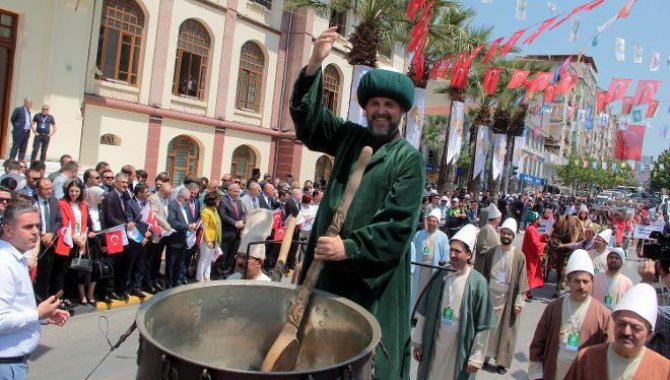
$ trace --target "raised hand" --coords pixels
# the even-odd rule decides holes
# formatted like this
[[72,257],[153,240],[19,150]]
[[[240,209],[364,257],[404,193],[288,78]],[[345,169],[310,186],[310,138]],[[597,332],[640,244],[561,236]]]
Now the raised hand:
[[331,52],[334,44],[338,36],[337,30],[337,26],[333,26],[325,31],[318,37],[314,43],[313,50],[305,74],[308,76],[313,76],[320,68],[322,63]]

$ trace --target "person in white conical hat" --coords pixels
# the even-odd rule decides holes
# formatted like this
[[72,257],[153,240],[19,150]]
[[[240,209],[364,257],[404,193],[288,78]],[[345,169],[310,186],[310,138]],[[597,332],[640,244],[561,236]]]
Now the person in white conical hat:
[[425,298],[418,303],[417,314],[417,324],[412,333],[413,356],[419,363],[417,380],[438,379],[463,379],[472,376],[482,367],[487,331],[495,326],[495,318],[485,278],[477,270],[472,270],[469,264],[475,245],[477,231],[475,225],[467,224],[450,239],[450,263],[455,272],[444,271],[443,275],[428,285]]
[[485,253],[489,251],[490,249],[499,245],[500,241],[498,233],[496,230],[501,221],[502,214],[492,202],[486,209],[487,210],[486,215],[487,215],[488,223],[481,228],[478,235],[476,243],[475,261],[475,265],[483,265],[479,262],[483,261]]
[[488,364],[489,358],[494,358],[497,366],[496,371],[500,374],[505,374],[511,365],[514,356],[518,327],[521,320],[519,316],[525,303],[524,293],[528,290],[528,283],[525,257],[521,250],[513,246],[517,225],[516,219],[511,217],[506,219],[500,228],[500,238],[501,244],[492,248],[484,255],[485,259],[479,261],[475,267],[488,280],[490,297],[493,305],[496,318],[496,328],[490,331],[485,354],[485,363]]
[[607,270],[596,274],[594,278],[594,282],[592,294],[593,298],[601,302],[611,310],[614,308],[625,293],[633,287],[632,281],[620,271],[625,261],[625,254],[622,248],[607,248]]
[[583,229],[587,228],[591,223],[591,220],[589,216],[589,211],[586,205],[582,203],[579,207],[579,209],[578,214],[577,214],[579,222],[580,222]]
[[232,280],[242,279],[262,281],[272,281],[262,270],[263,265],[266,258],[264,244],[257,244],[249,245],[249,243],[257,242],[265,240],[270,234],[272,227],[273,218],[270,210],[259,208],[247,214],[247,218],[246,223],[241,235],[240,242],[237,255],[235,257],[235,273],[231,274],[227,279]]
[[595,274],[603,272],[607,270],[607,254],[609,253],[608,248],[609,242],[612,235],[612,229],[605,229],[596,236],[594,242],[593,248],[589,252],[590,257],[593,261]]
[[670,360],[649,349],[645,348],[645,344],[651,336],[656,322],[658,305],[656,299],[656,292],[654,288],[647,284],[642,283],[637,285],[625,294],[612,313],[614,341],[589,347],[581,351],[568,372],[566,379],[572,380],[593,379],[602,378],[604,374],[606,379],[670,379]]
[[[415,262],[435,266],[444,266],[449,259],[449,240],[446,234],[438,229],[442,214],[440,208],[434,208],[424,219],[424,229],[417,231],[412,242],[412,250],[413,254],[412,261]],[[412,265],[411,268],[412,273],[411,306],[410,310],[412,310],[416,301],[416,297],[419,295],[436,269],[432,268]]]
[[575,358],[578,351],[592,345],[606,342],[611,328],[610,311],[597,300],[592,299],[591,294],[594,274],[593,263],[586,250],[577,249],[569,257],[566,269],[569,291],[568,295],[554,300],[547,305],[538,323],[530,346],[529,355],[530,363],[528,372],[530,379],[558,380],[563,379]]

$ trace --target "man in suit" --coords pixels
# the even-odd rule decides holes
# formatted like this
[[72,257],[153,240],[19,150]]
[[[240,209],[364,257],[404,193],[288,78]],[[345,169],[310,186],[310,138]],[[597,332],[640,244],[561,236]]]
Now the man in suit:
[[133,199],[125,200],[125,211],[128,222],[129,240],[128,252],[123,261],[124,272],[126,276],[124,283],[129,294],[141,298],[145,297],[141,290],[147,267],[146,265],[147,257],[147,245],[152,235],[146,223],[142,221],[142,210],[146,207],[150,207],[148,200],[150,193],[148,186],[144,183],[138,183],[133,190],[134,195]]
[[[186,212],[188,219],[188,223],[197,226],[200,220],[200,215],[201,207],[199,199],[200,186],[195,183],[191,183],[185,187],[190,191],[190,197],[187,202],[183,206]],[[186,247],[185,256],[180,273],[180,284],[187,284],[188,280],[188,272],[193,256],[198,248],[197,244],[195,244],[190,248]],[[197,229],[192,232],[197,234]]]
[[266,209],[273,210],[279,207],[277,202],[274,197],[275,191],[275,185],[269,182],[266,182],[263,187],[263,191],[259,194],[258,198],[260,207]]
[[[116,175],[113,188],[105,194],[102,204],[105,226],[109,228],[121,225],[129,226],[126,214],[125,203],[128,185],[128,178],[123,172]],[[125,247],[123,252],[109,256],[114,266],[114,291],[107,289],[107,293],[114,299],[127,299],[125,282],[126,276],[124,265],[128,251]]]
[[[290,215],[297,218],[300,211],[300,204],[302,197],[302,190],[298,188],[294,188],[290,191],[290,195],[284,206],[284,217],[285,215],[284,224]],[[294,269],[296,262],[296,254],[298,245],[292,242],[286,262],[287,269]],[[296,242],[299,238],[299,229],[295,228],[292,239]]]
[[256,182],[252,182],[249,186],[246,194],[240,197],[241,202],[243,206],[245,214],[247,214],[256,209],[261,207],[260,205],[259,196],[261,192],[261,186]]
[[220,205],[218,210],[222,224],[222,238],[221,249],[223,254],[216,264],[217,272],[222,275],[228,274],[234,272],[234,256],[238,250],[240,234],[244,227],[244,221],[245,215],[243,206],[239,198],[240,188],[238,184],[233,183],[229,185],[227,195],[221,198]]
[[161,235],[154,234],[150,243],[149,242],[147,279],[148,285],[147,290],[154,293],[164,288],[160,283],[160,268],[162,259],[162,255],[166,245],[169,236],[161,236],[172,231],[172,228],[168,222],[167,217],[168,204],[172,191],[172,186],[170,182],[167,182],[161,182],[161,185],[156,192],[150,195],[148,199],[153,214],[156,218],[161,231]]
[[177,194],[176,199],[172,200],[168,203],[168,222],[174,231],[169,237],[167,242],[166,265],[166,288],[174,287],[180,285],[180,270],[184,259],[186,247],[186,239],[188,231],[194,232],[196,224],[189,224],[187,214],[184,206],[186,205],[191,196],[189,188],[182,188]]
[[30,109],[32,106],[32,100],[29,98],[25,98],[23,105],[14,109],[10,119],[12,126],[12,145],[9,157],[10,160],[23,160],[25,157],[31,130],[31,114]]
[[37,273],[35,285],[35,293],[39,300],[46,300],[50,295],[50,289],[51,275],[54,257],[54,247],[57,237],[56,233],[62,226],[62,220],[58,204],[58,200],[53,196],[53,186],[50,180],[43,178],[37,182],[37,192],[34,198],[38,206],[40,221],[40,247],[38,257]]

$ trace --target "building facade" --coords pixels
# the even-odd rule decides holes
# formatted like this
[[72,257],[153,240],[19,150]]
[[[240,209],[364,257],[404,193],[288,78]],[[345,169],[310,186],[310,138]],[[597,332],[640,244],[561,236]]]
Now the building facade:
[[[7,154],[11,141],[11,127],[8,123],[8,113],[26,97],[32,97],[35,109],[48,102],[57,122],[58,130],[49,149],[48,159],[54,160],[64,153],[70,154],[84,166],[90,166],[101,160],[108,161],[115,170],[128,163],[148,171],[150,180],[157,172],[167,171],[176,184],[187,174],[219,178],[224,172],[248,179],[253,168],[282,177],[289,173],[301,180],[328,177],[333,158],[308,150],[296,139],[288,111],[288,104],[293,82],[309,58],[313,39],[330,25],[340,25],[343,36],[352,29],[353,20],[344,13],[322,17],[309,10],[285,11],[283,1],[257,0],[67,0],[40,1],[3,0],[0,4],[1,20],[10,19],[14,33],[0,48],[0,59],[5,59],[9,67],[0,77],[5,86],[2,95],[2,155]],[[351,86],[352,69],[345,58],[347,40],[342,36],[324,66],[324,97],[326,105],[337,115],[346,117]],[[389,58],[381,57],[380,64],[402,69],[404,63],[400,55]]]

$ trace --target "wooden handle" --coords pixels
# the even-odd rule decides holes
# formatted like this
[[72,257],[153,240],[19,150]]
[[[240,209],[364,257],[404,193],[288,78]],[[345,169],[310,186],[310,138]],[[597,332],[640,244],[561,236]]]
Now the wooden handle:
[[276,282],[281,281],[282,275],[288,254],[291,246],[293,234],[296,226],[296,218],[293,216],[289,216],[286,223],[286,231],[281,244],[280,249],[275,267],[272,273],[272,280]]

